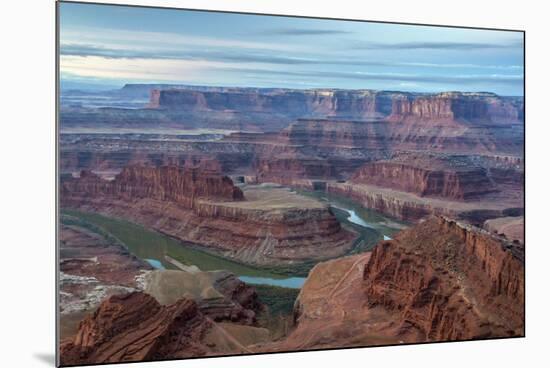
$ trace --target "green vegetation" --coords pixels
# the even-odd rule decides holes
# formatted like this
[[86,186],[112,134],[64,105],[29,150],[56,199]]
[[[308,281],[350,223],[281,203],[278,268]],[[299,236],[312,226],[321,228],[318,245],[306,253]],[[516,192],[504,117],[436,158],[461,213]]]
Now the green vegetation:
[[295,301],[301,289],[294,289],[275,286],[267,285],[253,285],[257,292],[259,298],[262,303],[268,306],[270,315],[272,316],[281,315],[279,314],[286,315],[292,314]]
[[294,304],[300,291],[299,289],[293,289],[267,285],[254,285],[260,300],[263,304],[267,306],[267,310],[256,317],[259,325],[268,329],[271,333],[273,340],[286,335],[293,324],[293,314]]
[[142,259],[155,259],[161,262],[167,269],[174,269],[173,265],[165,260],[165,254],[187,265],[195,265],[204,271],[219,270],[227,270],[237,275],[281,279],[291,276],[306,276],[316,262],[310,262],[291,266],[271,267],[261,268],[247,265],[227,259],[215,254],[210,253],[198,248],[195,244],[178,240],[131,222],[94,213],[90,213],[72,210],[62,210],[62,216],[70,221],[78,221],[78,225],[86,228],[105,236],[109,236],[123,244],[135,255]]

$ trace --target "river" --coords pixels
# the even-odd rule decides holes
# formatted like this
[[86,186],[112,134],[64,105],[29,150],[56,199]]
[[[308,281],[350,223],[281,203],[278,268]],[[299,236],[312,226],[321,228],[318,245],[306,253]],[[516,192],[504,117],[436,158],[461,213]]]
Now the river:
[[[250,284],[269,285],[290,288],[301,288],[306,279],[290,273],[284,274],[260,268],[244,265],[198,249],[193,244],[175,239],[131,222],[116,218],[109,217],[93,213],[86,213],[77,211],[63,210],[66,222],[67,217],[80,221],[87,226],[95,227],[95,230],[104,232],[115,238],[126,246],[133,254],[147,262],[156,269],[179,269],[181,265],[188,266],[196,265],[202,271],[227,270],[235,274],[243,281]],[[354,250],[355,253],[369,249],[381,239],[390,239],[390,235],[399,230],[401,225],[377,213],[364,209],[345,199],[319,192],[302,192],[301,193],[330,203],[337,218],[343,223],[353,227],[361,235],[358,245]]]

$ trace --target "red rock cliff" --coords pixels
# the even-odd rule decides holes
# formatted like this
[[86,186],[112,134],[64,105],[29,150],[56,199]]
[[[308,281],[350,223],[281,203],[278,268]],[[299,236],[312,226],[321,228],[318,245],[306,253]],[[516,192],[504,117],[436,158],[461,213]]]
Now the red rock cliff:
[[393,240],[384,242],[376,246],[364,270],[364,280],[366,288],[366,299],[371,307],[380,306],[398,317],[400,327],[399,334],[423,341],[455,340],[502,336],[516,336],[524,334],[524,276],[523,249],[500,238],[494,237],[480,229],[458,223],[444,217],[434,217],[414,227],[401,233]]
[[463,121],[483,123],[497,122],[495,123],[518,122],[523,121],[523,106],[514,100],[506,100],[492,94],[484,93],[466,93],[448,92],[435,95],[423,96],[410,96],[395,98],[392,102],[392,112],[388,119],[392,121],[417,122],[425,122],[436,121],[440,123],[444,122]]
[[393,159],[367,163],[355,172],[350,182],[361,184],[370,184],[386,188],[392,188],[402,191],[414,193],[420,196],[434,196],[459,200],[477,197],[497,190],[489,178],[485,169],[480,167],[476,167],[473,163],[464,158],[418,154],[408,154],[394,157]]
[[201,341],[206,331],[211,328],[211,324],[199,311],[195,302],[183,298],[171,306],[161,306],[152,296],[139,292],[129,294],[113,296],[103,302],[95,313],[90,315],[81,322],[78,332],[74,338],[63,343],[60,349],[62,365],[87,364],[94,364],[180,358],[205,355],[210,349]]
[[231,179],[211,171],[194,168],[182,168],[175,166],[152,167],[146,166],[130,166],[125,168],[111,181],[104,180],[90,171],[82,171],[79,179],[69,179],[62,184],[61,191],[62,197],[75,196],[92,197],[103,196],[129,199],[134,198],[149,198],[158,200],[175,202],[187,208],[193,208],[196,199],[203,198],[232,201],[244,200],[244,196],[241,190],[234,186]]

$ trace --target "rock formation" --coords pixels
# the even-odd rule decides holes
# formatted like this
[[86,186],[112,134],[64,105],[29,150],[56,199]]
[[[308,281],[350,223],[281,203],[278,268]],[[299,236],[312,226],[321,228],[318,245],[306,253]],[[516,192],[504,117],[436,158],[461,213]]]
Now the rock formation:
[[454,156],[444,156],[421,153],[411,153],[393,156],[392,159],[367,163],[355,172],[351,179],[351,183],[370,184],[385,188],[391,188],[407,192],[411,192],[421,196],[432,196],[460,200],[479,197],[497,190],[494,184],[490,179],[485,168],[477,166],[466,157]]
[[523,248],[501,239],[494,237],[480,229],[458,223],[447,218],[440,217],[431,219],[399,234],[394,240],[378,244],[363,272],[366,286],[366,298],[370,307],[381,306],[391,313],[396,313],[400,322],[400,334],[415,336],[427,341],[458,340],[477,338],[505,336],[520,336],[524,334],[524,279]]
[[124,218],[144,225],[183,240],[190,241],[227,257],[254,264],[300,263],[308,260],[334,257],[346,253],[352,246],[355,235],[343,229],[337,219],[326,205],[311,199],[297,195],[284,188],[249,188],[244,193],[232,184],[231,180],[218,174],[206,174],[196,171],[189,172],[175,168],[153,168],[140,166],[125,169],[111,181],[102,179],[92,173],[83,172],[80,178],[69,178],[61,184],[61,205],[65,208],[75,208]]
[[111,181],[104,180],[92,172],[82,171],[78,180],[69,180],[64,182],[62,186],[62,196],[65,192],[75,196],[80,193],[84,196],[107,196],[130,199],[145,198],[174,202],[187,208],[193,208],[197,199],[204,198],[233,201],[244,199],[242,191],[233,185],[231,179],[218,173],[201,168],[190,168],[182,169],[176,166],[164,166],[159,168],[143,166],[131,166],[125,168]]
[[433,95],[409,95],[392,100],[392,112],[388,119],[390,121],[430,123],[430,122],[439,123],[465,122],[482,123],[507,123],[523,121],[523,103],[518,100],[501,98],[494,94],[488,93],[470,93],[446,92]]
[[143,286],[143,291],[152,296],[162,305],[169,305],[175,303],[182,298],[190,299],[196,302],[200,311],[213,320],[219,322],[223,321],[236,322],[242,324],[251,325],[256,322],[256,314],[263,310],[264,306],[259,301],[255,289],[241,281],[233,274],[227,271],[206,271],[156,270],[147,273],[140,277],[140,282]]
[[301,90],[276,89],[232,88],[218,88],[206,90],[199,88],[161,88],[152,90],[149,107],[159,109],[176,109],[190,111],[230,111],[279,113],[295,117],[327,117],[336,116],[346,118],[379,119],[388,117],[392,121],[429,121],[448,122],[456,120],[478,122],[517,122],[523,120],[523,105],[520,99],[502,98],[492,93],[471,93],[449,92],[434,94],[420,94],[367,90],[341,90],[323,89]]
[[447,341],[524,335],[524,264],[522,247],[483,230],[442,217],[431,218],[398,234],[395,239],[379,243],[372,252],[319,263],[312,269],[295,305],[295,328],[286,339],[270,344],[258,345],[258,351],[272,351],[351,346],[363,346],[409,342]]
[[204,341],[205,334],[212,328],[212,324],[200,313],[196,303],[190,300],[182,299],[171,306],[162,306],[152,297],[143,293],[138,292],[125,295],[114,296],[103,302],[97,311],[82,321],[77,334],[73,339],[65,342],[60,346],[61,365],[86,364],[93,364],[171,359],[201,356],[205,355],[211,351]]

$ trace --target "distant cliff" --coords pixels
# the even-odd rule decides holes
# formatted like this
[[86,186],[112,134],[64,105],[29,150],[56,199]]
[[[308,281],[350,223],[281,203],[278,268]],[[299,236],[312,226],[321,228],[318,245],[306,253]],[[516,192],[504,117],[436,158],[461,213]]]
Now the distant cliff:
[[241,190],[234,186],[230,178],[199,168],[189,168],[185,169],[174,166],[151,167],[147,166],[130,166],[125,168],[111,181],[104,180],[92,172],[82,171],[79,178],[66,180],[61,187],[61,196],[66,199],[82,197],[111,197],[128,199],[149,198],[158,200],[175,202],[187,208],[194,208],[196,199],[203,198],[234,201],[243,200],[244,196]]
[[438,121],[442,122],[457,121],[468,121],[480,123],[519,122],[523,120],[523,99],[519,98],[502,97],[489,93],[472,93],[450,92],[435,94],[419,94],[387,91],[359,90],[318,89],[304,90],[276,89],[225,88],[164,88],[152,89],[149,108],[195,111],[230,111],[279,113],[294,117],[334,117],[364,119],[387,119],[391,121]]
[[428,154],[411,153],[398,155],[389,160],[385,160],[368,163],[355,172],[351,179],[352,183],[369,184],[414,193],[420,196],[433,196],[459,200],[468,199],[496,191],[495,185],[490,179],[487,172],[484,168],[477,166],[470,160],[464,157],[446,156],[437,156]]

